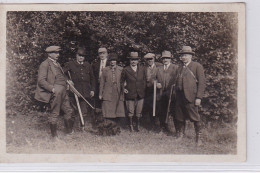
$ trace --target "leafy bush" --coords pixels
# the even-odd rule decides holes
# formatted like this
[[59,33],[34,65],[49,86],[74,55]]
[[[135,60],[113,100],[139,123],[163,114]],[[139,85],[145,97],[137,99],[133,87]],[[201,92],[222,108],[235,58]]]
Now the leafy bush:
[[204,66],[206,75],[207,84],[203,106],[201,111],[207,121],[216,119],[227,122],[236,122],[237,113],[237,13],[202,13],[196,12],[192,13],[146,12],[25,12],[7,12],[7,60],[7,110],[8,114],[13,114],[17,111],[25,113],[39,108],[33,98],[36,84],[37,75],[37,71],[40,64],[46,57],[44,50],[49,45],[59,45],[62,47],[61,64],[75,57],[74,51],[77,46],[85,46],[89,52],[88,62],[94,60],[97,56],[97,50],[99,46],[104,46],[108,48],[109,52],[116,52],[122,61],[125,61],[128,53],[133,50],[138,51],[142,56],[148,52],[153,52],[159,54],[164,50],[170,50],[175,57],[174,62],[179,64],[177,51],[179,51],[183,45],[190,45],[196,53],[195,61],[199,62]]

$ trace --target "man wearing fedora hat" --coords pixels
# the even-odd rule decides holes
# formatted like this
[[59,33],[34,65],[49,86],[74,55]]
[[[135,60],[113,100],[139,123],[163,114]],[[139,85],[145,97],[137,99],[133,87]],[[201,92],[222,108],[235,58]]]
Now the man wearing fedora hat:
[[54,139],[58,139],[57,130],[57,123],[59,115],[61,110],[65,113],[64,118],[65,127],[68,134],[73,133],[71,119],[73,111],[70,104],[66,89],[67,87],[67,79],[65,75],[63,70],[60,65],[57,61],[59,57],[59,53],[61,49],[59,46],[49,46],[45,50],[49,57],[43,62],[41,64],[39,68],[37,86],[35,94],[35,99],[41,102],[48,103],[50,104],[50,114],[48,118],[50,124],[51,134]]
[[124,89],[125,97],[126,101],[126,105],[128,113],[130,127],[130,131],[133,131],[133,118],[135,114],[137,118],[136,127],[136,131],[139,131],[140,121],[141,115],[142,117],[142,112],[144,99],[146,86],[146,72],[144,67],[139,65],[138,65],[140,57],[138,56],[138,52],[131,52],[129,57],[128,57],[130,61],[130,65],[124,68],[121,75],[121,85]]
[[162,130],[166,131],[168,130],[165,122],[167,113],[170,96],[172,93],[171,92],[175,86],[175,84],[177,73],[177,69],[178,69],[177,65],[171,63],[172,57],[173,57],[170,51],[165,50],[165,51],[162,52],[161,60],[162,58],[163,66],[158,67],[157,78],[158,82],[156,87],[160,89],[159,106],[160,110],[159,118],[161,131]]
[[192,57],[195,53],[192,50],[190,46],[183,46],[182,50],[179,52],[180,56],[180,60],[182,61],[183,66],[180,66],[177,73],[176,90],[176,110],[175,121],[177,121],[177,137],[182,139],[184,132],[184,123],[187,118],[194,123],[195,130],[196,134],[196,141],[197,145],[202,145],[201,138],[201,118],[198,112],[198,108],[201,104],[201,100],[203,96],[205,88],[205,78],[203,66],[197,62],[192,61]]
[[95,88],[95,107],[97,108],[101,108],[101,100],[99,99],[99,95],[100,79],[102,75],[103,69],[108,66],[109,66],[108,57],[108,52],[106,48],[104,47],[100,47],[98,50],[98,60],[92,63],[92,66],[95,78],[95,83],[96,81]]
[[[146,71],[146,76],[147,84],[145,97],[144,104],[143,112],[148,114],[152,127],[152,129],[156,131],[158,129],[155,125],[159,123],[155,121],[159,119],[157,119],[154,117],[153,116],[153,108],[154,90],[154,82],[157,81],[156,75],[157,75],[158,68],[164,64],[158,63],[160,62],[155,62],[155,56],[157,56],[153,53],[148,53],[144,56]],[[157,108],[156,109],[158,113],[158,104],[156,106]],[[156,113],[155,114],[156,116]]]
[[[95,85],[95,80],[92,68],[90,64],[86,61],[84,61],[87,56],[86,49],[82,47],[79,47],[76,54],[76,59],[66,63],[64,67],[64,72],[69,74],[74,84],[74,86],[82,95],[85,98],[91,103],[91,99],[94,95]],[[92,110],[82,98],[79,98],[79,102],[83,117],[84,121],[88,120],[92,120]],[[74,100],[74,105],[76,105],[76,101],[73,94],[71,92],[72,96],[71,99]],[[84,132],[84,127],[82,123],[81,124],[81,128]]]

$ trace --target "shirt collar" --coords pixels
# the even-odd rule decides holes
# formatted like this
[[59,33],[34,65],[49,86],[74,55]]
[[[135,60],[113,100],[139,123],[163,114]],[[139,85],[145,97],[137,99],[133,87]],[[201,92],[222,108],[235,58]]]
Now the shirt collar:
[[154,68],[155,64],[154,63],[150,66],[148,67],[150,68]]
[[49,57],[47,58],[49,59],[53,62],[57,63],[57,61]]
[[132,68],[135,72],[137,68],[137,66],[134,66],[130,65],[131,69]]
[[79,64],[82,65],[83,65],[84,62],[75,61]]
[[191,62],[191,60],[189,63],[185,64],[183,64],[187,67]]

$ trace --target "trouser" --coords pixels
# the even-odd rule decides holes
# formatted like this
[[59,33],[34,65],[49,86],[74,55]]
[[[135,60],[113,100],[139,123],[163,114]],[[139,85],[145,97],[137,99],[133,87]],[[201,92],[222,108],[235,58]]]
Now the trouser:
[[200,123],[201,118],[198,112],[198,108],[199,107],[195,106],[195,101],[191,103],[187,100],[183,91],[177,91],[176,94],[176,98],[175,115],[175,119],[177,126],[176,131],[182,133],[184,133],[185,124],[185,120],[188,119],[192,122],[194,122],[194,126],[196,134],[196,137],[199,138],[201,134],[201,121]]
[[176,104],[175,109],[176,113],[175,115],[175,119],[182,122],[188,119],[193,122],[197,122],[201,119],[199,114],[198,111],[198,106],[195,106],[195,100],[191,103],[187,100],[183,91],[177,91],[176,94]]
[[144,100],[144,110],[149,116],[149,120],[150,118],[151,123],[153,126],[156,125],[156,122],[159,121],[159,112],[158,112],[160,105],[159,107],[159,103],[156,103],[155,116],[153,116],[153,105],[154,95],[154,91],[153,87],[148,87],[146,90],[146,96]]
[[166,94],[169,92],[164,91],[166,92],[163,92],[161,96],[158,105],[159,103],[159,110],[160,114],[159,112],[158,115],[161,127],[166,127],[166,126],[165,122],[168,109],[169,99],[169,95]]
[[51,113],[49,117],[49,122],[52,124],[56,124],[58,120],[58,116],[59,116],[61,109],[64,113],[64,118],[65,120],[69,120],[72,116],[73,112],[73,110],[70,104],[69,98],[66,89],[66,87],[61,85],[57,85],[55,84],[54,86],[55,92],[52,96],[50,100],[50,111]]
[[129,117],[133,117],[135,114],[137,118],[140,118],[142,115],[142,111],[143,107],[144,99],[136,99],[134,100],[126,100],[126,106],[128,111],[128,115]]

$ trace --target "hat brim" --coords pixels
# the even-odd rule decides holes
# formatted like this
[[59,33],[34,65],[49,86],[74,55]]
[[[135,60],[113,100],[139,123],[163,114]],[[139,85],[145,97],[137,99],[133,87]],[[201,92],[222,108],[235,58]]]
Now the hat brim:
[[172,59],[174,57],[164,57],[166,56],[160,58],[164,59],[162,58]]
[[128,57],[128,59],[140,59],[140,57]]
[[180,52],[177,54],[189,54],[194,55],[196,53],[194,52]]

